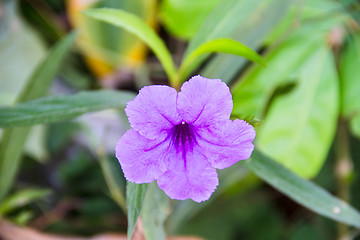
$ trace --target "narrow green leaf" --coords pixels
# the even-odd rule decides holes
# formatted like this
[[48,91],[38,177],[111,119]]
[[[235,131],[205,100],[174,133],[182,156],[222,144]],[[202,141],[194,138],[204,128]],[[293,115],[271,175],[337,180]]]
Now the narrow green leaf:
[[125,107],[127,102],[136,96],[130,92],[124,91],[102,90],[97,91],[86,91],[71,95],[47,97],[23,103],[18,104],[14,107],[0,108],[0,127],[5,127],[26,126],[53,122],[67,120],[88,112],[98,111],[110,108]]
[[257,135],[257,145],[261,151],[280,162],[293,171],[303,177],[310,178],[316,176],[323,165],[330,149],[337,125],[338,111],[338,80],[335,66],[331,51],[325,46],[320,46],[304,63],[299,69],[299,73],[295,77],[299,80],[297,85],[289,93],[277,96],[271,103],[263,124]]
[[[42,96],[46,93],[67,52],[68,52],[75,38],[75,33],[70,34],[55,45],[50,51],[46,57],[37,67],[19,97],[18,102],[28,101]],[[30,129],[31,128],[12,128],[4,131],[2,139],[2,143],[0,149],[0,202],[10,189],[20,163],[22,149]]]
[[246,193],[251,190],[258,186],[262,182],[248,169],[243,167],[241,163],[237,163],[228,168],[218,171],[219,177],[219,182],[221,182],[221,186],[213,193],[210,199],[200,204],[191,200],[179,201],[172,209],[171,214],[166,221],[166,228],[170,233],[176,232],[185,224],[198,215],[201,211],[205,211],[205,209],[213,204],[219,197],[223,196],[225,192],[235,186],[241,187],[241,191],[237,192]]
[[26,226],[34,217],[34,212],[27,210],[23,210],[14,217],[11,218],[11,221],[18,225],[22,226]]
[[22,127],[18,128],[12,129],[7,129],[3,131],[0,149],[0,203],[2,199],[7,193],[10,189],[13,183],[15,177],[17,173],[20,163],[22,151],[22,147],[24,146],[26,139],[31,129],[27,127]]
[[254,6],[258,5],[258,2],[254,1],[247,1],[229,0],[227,1],[223,1],[220,5],[219,3],[208,16],[204,22],[201,26],[199,31],[193,36],[185,53],[185,58],[189,55],[202,44],[211,40],[231,36],[232,32],[236,27],[239,22],[247,20],[245,15],[238,14],[241,12],[245,13]]
[[26,85],[17,100],[17,102],[23,102],[38,98],[46,94],[47,91],[55,75],[62,64],[62,61],[72,45],[74,41],[76,36],[76,32],[73,32],[62,39],[53,47],[45,58],[37,67]]
[[51,193],[51,191],[47,189],[27,189],[25,190],[19,191],[5,199],[0,206],[0,215],[4,215],[8,213],[13,210],[26,205],[38,199],[40,199],[45,197]]
[[[230,37],[237,41],[242,43],[254,50],[259,48],[264,45],[265,40],[267,36],[273,29],[277,25],[279,21],[283,19],[293,1],[283,0],[242,0],[247,2],[247,7],[242,8],[237,12],[236,19],[230,19],[228,24],[232,24],[236,23],[234,30],[228,35],[225,37]],[[246,66],[247,59],[234,55],[216,54],[204,67],[201,71],[201,75],[211,78],[219,78],[228,84],[237,75],[242,68]],[[219,14],[214,12],[213,14]]]
[[105,153],[99,152],[98,150],[99,161],[105,180],[110,192],[111,196],[114,200],[121,208],[126,214],[127,211],[126,207],[125,192],[125,186],[123,179],[119,173],[118,172],[119,169],[115,168],[114,167],[110,161],[110,159],[106,157]]
[[141,19],[135,15],[118,9],[110,9],[105,8],[101,9],[94,9],[85,11],[84,14],[95,19],[123,28],[138,37],[148,45],[158,57],[165,70],[165,71],[170,79],[174,79],[176,70],[171,55],[166,47],[164,43],[154,31]]
[[356,114],[358,115],[353,116],[351,120],[350,121],[350,129],[353,135],[360,139],[360,114]]
[[83,53],[90,58],[99,60],[89,65],[93,71],[101,76],[113,70],[117,69],[120,65],[131,69],[142,63],[146,50],[142,41],[138,38],[124,29],[120,29],[117,27],[85,16],[79,11],[89,9],[109,7],[129,12],[137,16],[145,22],[149,23],[153,23],[155,19],[156,0],[117,1],[111,0],[101,0],[92,2],[84,5],[80,5],[75,1],[70,1],[66,4],[69,8],[75,10],[69,12],[69,18],[74,28],[81,29],[80,36],[77,43]]
[[[214,39],[230,37],[234,32],[239,23],[244,21],[248,21],[247,17],[249,12],[251,12],[251,9],[258,5],[259,1],[254,0],[250,1],[226,0],[228,1],[223,1],[215,7],[212,11],[207,17],[197,32],[193,37],[189,43],[184,55],[184,59],[186,58],[201,45]],[[208,54],[204,54],[199,57],[192,67],[195,69],[197,67],[207,58]]]
[[46,53],[46,49],[42,40],[36,31],[36,30],[28,26],[21,16],[19,9],[19,1],[3,1],[1,5],[1,29],[6,29],[6,31],[1,32],[0,51],[0,70],[1,74],[0,83],[0,105],[2,106],[14,103],[19,93],[24,86],[37,65],[42,60]]
[[219,52],[224,53],[238,55],[246,58],[252,61],[256,62],[265,67],[266,65],[265,61],[254,51],[248,47],[243,44],[232,39],[222,38],[224,39],[219,39],[211,40],[207,42],[202,44],[188,55],[183,62],[180,68],[180,79],[183,80],[196,68],[197,64],[193,64],[202,54],[209,53]]
[[222,0],[208,0],[204,1],[184,0],[165,0],[161,1],[160,12],[160,17],[165,27],[171,34],[184,39],[189,39],[195,34],[199,31],[200,27],[204,20],[207,16],[216,6]]
[[342,52],[339,70],[340,74],[340,83],[341,105],[341,112],[344,117],[351,118],[355,114],[360,113],[360,96],[359,92],[360,86],[359,76],[360,56],[360,33],[351,35],[347,41],[343,52]]
[[311,182],[304,179],[294,174],[290,171],[259,152],[255,150],[252,155],[250,160],[244,161],[244,165],[254,172],[259,177],[275,188],[280,191],[299,204],[319,214],[340,222],[346,223],[355,227],[360,228],[360,213],[350,205],[340,199],[336,198],[320,187]]
[[127,203],[128,221],[128,227],[127,236],[129,240],[130,240],[132,235],[139,215],[142,208],[144,198],[147,190],[148,184],[137,184],[130,182],[127,183],[126,198]]
[[170,200],[165,193],[161,190],[159,188],[155,182],[152,182],[149,186],[147,193],[144,200],[143,206],[141,211],[141,215],[143,226],[145,238],[148,240],[166,240],[166,233],[164,227],[164,223],[166,218],[169,211],[169,206]]

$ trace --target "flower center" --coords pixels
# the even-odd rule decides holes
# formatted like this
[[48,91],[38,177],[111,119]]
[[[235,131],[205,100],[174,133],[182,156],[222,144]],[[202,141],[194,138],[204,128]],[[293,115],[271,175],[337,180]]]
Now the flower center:
[[194,145],[197,143],[195,135],[194,128],[192,125],[187,123],[183,121],[179,124],[174,126],[171,131],[171,137],[172,143],[178,152],[179,151],[183,151],[184,154],[188,150],[192,151]]

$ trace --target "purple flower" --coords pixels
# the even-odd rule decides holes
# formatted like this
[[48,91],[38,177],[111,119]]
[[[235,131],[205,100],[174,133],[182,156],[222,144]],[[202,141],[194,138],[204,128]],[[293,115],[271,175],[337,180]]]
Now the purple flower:
[[182,200],[190,198],[197,202],[208,200],[218,185],[218,176],[216,170],[226,168],[241,160],[249,158],[254,148],[252,142],[255,136],[255,129],[243,120],[229,120],[233,106],[232,97],[226,84],[219,79],[209,79],[199,76],[195,76],[182,85],[180,93],[168,86],[155,85],[142,88],[137,96],[129,102],[125,110],[132,128],[125,133],[118,142],[116,148],[116,154],[127,180],[136,183],[147,183],[157,180],[158,185],[170,198]]

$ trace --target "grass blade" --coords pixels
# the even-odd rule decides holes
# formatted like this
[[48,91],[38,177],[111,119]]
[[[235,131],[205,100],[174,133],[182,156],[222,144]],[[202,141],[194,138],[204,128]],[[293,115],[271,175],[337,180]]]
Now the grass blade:
[[173,61],[169,52],[161,38],[141,19],[135,15],[118,9],[111,9],[103,8],[101,9],[94,9],[85,11],[84,14],[95,19],[123,28],[138,37],[146,43],[158,57],[165,70],[165,71],[170,79],[174,79],[176,70]]
[[[43,96],[47,91],[66,54],[69,50],[75,38],[75,33],[72,33],[64,38],[53,47],[48,54],[45,59],[41,62],[32,75],[29,81],[20,95],[18,99],[18,102],[28,101]],[[5,130],[3,134],[1,147],[0,148],[0,201],[6,196],[11,187],[20,164],[22,149],[30,129],[31,128],[11,128]]]
[[14,107],[0,108],[0,127],[5,127],[28,126],[36,124],[41,124],[67,120],[88,112],[98,111],[110,108],[125,107],[127,102],[136,96],[132,93],[125,91],[101,90],[96,91],[86,91],[71,95],[47,97],[23,103],[18,104]]
[[27,189],[17,192],[4,200],[4,201],[0,206],[0,216],[6,214],[11,211],[15,209],[26,205],[38,199],[39,199],[43,198],[51,193],[52,192],[48,189]]
[[333,196],[323,189],[313,183],[298,176],[274,161],[257,151],[254,151],[250,161],[245,161],[244,165],[254,172],[259,177],[281,192],[301,205],[319,214],[327,217],[339,222],[341,222],[360,228],[360,213],[345,202]]
[[261,65],[265,67],[266,65],[265,61],[254,51],[248,47],[243,44],[232,39],[226,38],[211,40],[207,42],[202,44],[193,51],[187,56],[183,62],[182,66],[180,68],[180,79],[182,80],[186,78],[199,64],[194,64],[200,55],[208,53],[213,53],[217,52],[238,55],[244,57]]
[[141,217],[142,219],[145,238],[148,240],[166,240],[166,233],[164,227],[164,223],[166,218],[169,211],[169,206],[170,200],[166,194],[159,188],[155,182],[154,182],[149,185],[149,190],[148,190],[144,200],[143,207],[141,211]]
[[127,234],[128,240],[130,240],[134,230],[136,223],[137,220],[140,213],[145,195],[148,185],[149,184],[137,184],[129,182],[127,184],[126,198],[127,202],[128,224],[128,229]]

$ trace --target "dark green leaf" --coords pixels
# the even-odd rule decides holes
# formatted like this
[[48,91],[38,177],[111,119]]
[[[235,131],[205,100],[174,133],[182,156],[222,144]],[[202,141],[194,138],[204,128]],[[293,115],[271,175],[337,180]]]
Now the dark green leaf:
[[127,236],[129,240],[130,240],[132,235],[139,215],[142,208],[144,198],[147,190],[148,184],[137,184],[130,182],[127,183],[126,198],[127,203],[128,221],[128,227]]
[[[66,54],[69,50],[75,38],[75,34],[72,33],[56,44],[50,51],[47,56],[37,67],[19,97],[18,102],[28,101],[45,95],[48,89]],[[22,149],[30,129],[31,128],[12,128],[4,131],[2,139],[2,143],[0,149],[0,202],[10,189],[20,163]]]
[[355,227],[360,228],[360,213],[345,202],[339,199],[334,197],[326,191],[313,183],[302,178],[294,174],[279,164],[255,150],[252,155],[250,160],[245,161],[244,165],[254,172],[258,176],[275,188],[283,193],[298,203],[319,214],[340,222],[346,223]]
[[0,108],[0,127],[5,127],[26,126],[53,122],[67,120],[88,112],[98,111],[110,108],[125,107],[127,102],[133,98],[134,98],[135,94],[124,91],[102,90],[96,91],[86,91],[71,95],[48,97],[18,104],[14,107]]

